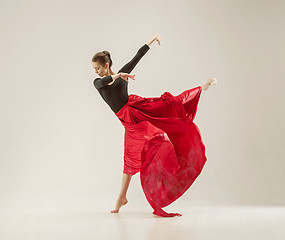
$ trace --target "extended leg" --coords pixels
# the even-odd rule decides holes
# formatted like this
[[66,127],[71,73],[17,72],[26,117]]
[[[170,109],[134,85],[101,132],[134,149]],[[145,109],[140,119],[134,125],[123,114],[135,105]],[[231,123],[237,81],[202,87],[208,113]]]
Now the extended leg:
[[113,213],[118,213],[120,208],[124,205],[127,204],[128,200],[127,201],[126,194],[129,186],[130,180],[131,182],[132,175],[130,175],[123,173],[122,182],[121,190],[119,196],[117,200],[115,209],[110,212]]

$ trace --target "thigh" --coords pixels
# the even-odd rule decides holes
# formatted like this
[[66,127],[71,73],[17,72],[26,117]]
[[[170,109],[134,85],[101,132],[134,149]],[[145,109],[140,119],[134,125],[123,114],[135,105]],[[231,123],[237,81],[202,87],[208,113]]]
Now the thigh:
[[174,96],[176,100],[181,102],[183,104],[187,104],[187,103],[192,101],[196,99],[198,95],[200,95],[202,88],[203,87],[199,86],[191,89],[188,89],[179,94],[180,95]]
[[151,116],[156,117],[172,117],[177,116],[177,108],[178,108],[176,100],[175,100],[173,95],[168,92],[164,92],[160,97],[153,97],[145,98],[145,101],[141,102],[139,109],[145,113]]

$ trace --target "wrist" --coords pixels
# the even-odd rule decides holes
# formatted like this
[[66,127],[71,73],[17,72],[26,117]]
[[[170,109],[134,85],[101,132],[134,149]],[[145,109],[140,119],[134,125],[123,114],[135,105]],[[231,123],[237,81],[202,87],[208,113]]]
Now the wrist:
[[156,38],[154,38],[148,42],[147,44],[150,48],[150,45],[154,42]]
[[121,77],[121,73],[119,73],[115,75],[116,77],[115,76],[116,79]]
[[120,73],[115,74],[111,75],[113,79],[116,79],[120,77]]

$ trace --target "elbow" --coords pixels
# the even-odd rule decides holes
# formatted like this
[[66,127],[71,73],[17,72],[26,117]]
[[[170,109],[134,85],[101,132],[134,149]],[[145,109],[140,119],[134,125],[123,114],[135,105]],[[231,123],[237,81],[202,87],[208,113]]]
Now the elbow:
[[98,91],[101,87],[98,81],[96,81],[96,78],[93,82],[93,85]]

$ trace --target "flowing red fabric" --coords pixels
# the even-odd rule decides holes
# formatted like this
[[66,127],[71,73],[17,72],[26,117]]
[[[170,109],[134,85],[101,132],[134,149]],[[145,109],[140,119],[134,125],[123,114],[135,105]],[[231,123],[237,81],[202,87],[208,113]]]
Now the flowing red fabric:
[[143,191],[148,201],[154,210],[153,214],[163,217],[181,216],[183,214],[175,213],[168,213],[161,209],[170,204],[182,195],[192,184],[201,172],[206,161],[205,149],[199,129],[193,121],[197,111],[197,108],[201,93],[203,87],[199,86],[192,89],[186,90],[177,96],[173,96],[170,92],[165,92],[159,97],[142,97],[135,94],[130,95],[127,103],[116,113],[115,113],[125,128],[124,145],[124,168],[123,173],[133,175],[140,171],[140,179]]

